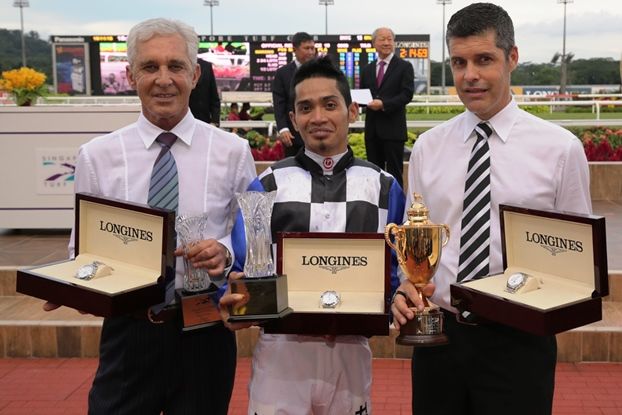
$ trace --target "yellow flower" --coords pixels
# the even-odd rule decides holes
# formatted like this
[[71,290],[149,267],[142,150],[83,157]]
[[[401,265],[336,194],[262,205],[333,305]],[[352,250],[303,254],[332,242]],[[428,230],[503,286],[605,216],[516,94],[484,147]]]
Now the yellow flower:
[[47,93],[47,89],[45,86],[46,75],[31,68],[25,67],[21,68],[2,72],[2,77],[0,80],[0,89],[13,94],[17,105],[24,105]]

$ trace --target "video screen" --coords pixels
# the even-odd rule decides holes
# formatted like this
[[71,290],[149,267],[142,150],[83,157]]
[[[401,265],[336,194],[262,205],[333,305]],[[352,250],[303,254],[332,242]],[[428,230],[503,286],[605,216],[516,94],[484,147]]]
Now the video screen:
[[58,93],[64,93],[72,95],[87,95],[87,73],[86,69],[87,65],[87,44],[81,44],[71,45],[65,44],[63,45],[55,45],[54,52],[56,87]]
[[219,92],[224,91],[249,90],[251,69],[250,68],[250,46],[248,42],[199,42],[198,58],[211,62],[216,80]]
[[124,42],[101,42],[99,45],[99,55],[101,83],[101,89],[104,95],[114,95],[125,94],[132,90],[126,77],[126,68],[128,64],[127,57],[127,44]]

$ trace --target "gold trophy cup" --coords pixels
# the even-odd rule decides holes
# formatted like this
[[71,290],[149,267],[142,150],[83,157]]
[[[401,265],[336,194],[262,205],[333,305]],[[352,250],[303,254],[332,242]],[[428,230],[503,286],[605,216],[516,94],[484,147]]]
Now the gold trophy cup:
[[[410,281],[415,287],[425,306],[423,311],[419,312],[408,298],[407,302],[416,316],[400,328],[400,333],[396,340],[397,344],[417,346],[435,346],[445,344],[449,341],[443,331],[443,315],[438,306],[431,304],[423,294],[421,290],[433,277],[440,261],[442,249],[448,242],[450,233],[448,225],[431,223],[428,218],[428,209],[424,204],[421,195],[415,193],[413,202],[407,213],[408,218],[403,225],[388,224],[385,229],[385,238],[388,245],[395,250],[400,267]],[[441,236],[445,231],[445,239]],[[390,239],[392,235],[395,242]]]

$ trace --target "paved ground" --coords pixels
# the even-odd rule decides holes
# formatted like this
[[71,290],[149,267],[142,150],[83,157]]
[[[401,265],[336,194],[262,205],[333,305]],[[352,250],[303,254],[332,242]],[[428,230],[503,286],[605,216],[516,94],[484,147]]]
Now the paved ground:
[[[0,415],[81,415],[86,413],[86,398],[97,364],[96,359],[0,359]],[[577,364],[558,364],[557,383],[554,401],[554,415],[576,414],[587,415],[605,415],[622,414],[622,364],[581,363]],[[373,368],[372,404],[375,415],[401,415],[410,414],[410,361],[395,359],[375,359]],[[229,415],[245,415],[247,404],[247,384],[250,374],[250,358],[239,359],[235,385]]]

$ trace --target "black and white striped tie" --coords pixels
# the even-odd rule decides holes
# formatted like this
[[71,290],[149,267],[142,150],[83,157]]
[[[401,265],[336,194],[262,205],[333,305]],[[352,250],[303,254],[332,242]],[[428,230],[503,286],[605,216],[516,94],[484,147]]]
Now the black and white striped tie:
[[472,150],[467,172],[464,196],[461,230],[459,266],[457,281],[461,281],[481,278],[489,274],[490,228],[491,206],[490,171],[490,156],[488,139],[493,129],[486,123],[479,123],[475,129],[477,140]]

